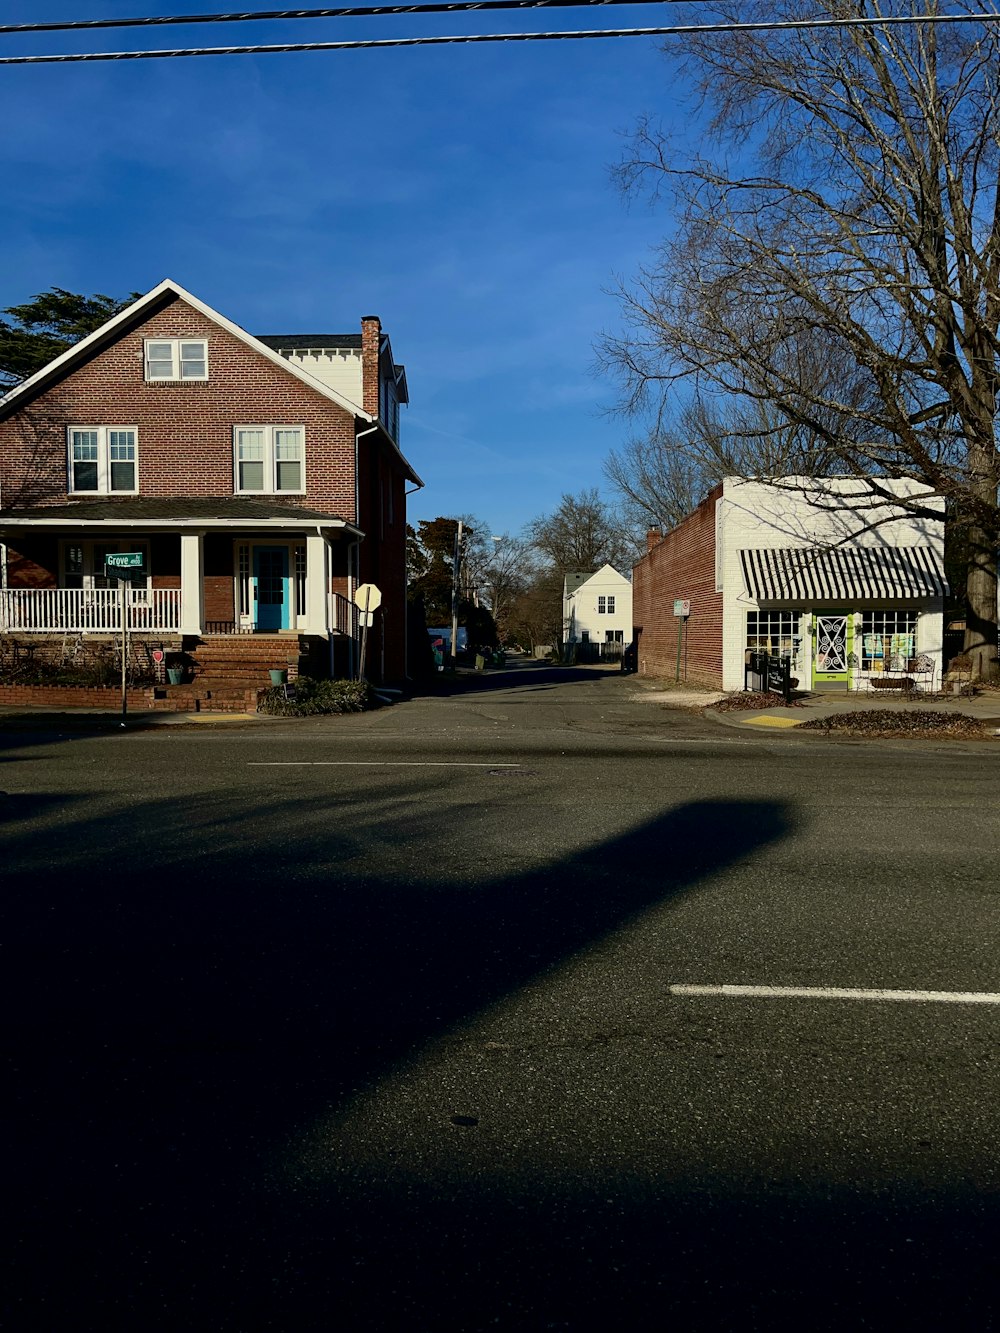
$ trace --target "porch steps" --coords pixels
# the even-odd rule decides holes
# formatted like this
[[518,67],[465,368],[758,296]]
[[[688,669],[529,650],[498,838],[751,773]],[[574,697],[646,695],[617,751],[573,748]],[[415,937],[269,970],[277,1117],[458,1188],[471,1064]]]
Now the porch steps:
[[193,713],[208,712],[242,714],[256,714],[259,685],[235,686],[227,684],[222,686],[207,682],[203,684],[158,687],[153,691],[153,699],[146,705],[150,712],[185,712]]
[[245,635],[200,640],[183,654],[193,675],[193,683],[201,688],[261,688],[270,684],[269,669],[286,669],[290,659],[297,662],[300,652],[298,637]]

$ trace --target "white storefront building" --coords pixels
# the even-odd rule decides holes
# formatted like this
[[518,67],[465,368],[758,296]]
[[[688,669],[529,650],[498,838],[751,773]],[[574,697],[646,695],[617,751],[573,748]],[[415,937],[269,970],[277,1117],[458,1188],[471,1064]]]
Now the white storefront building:
[[715,508],[716,591],[722,594],[722,674],[724,690],[743,689],[748,651],[756,649],[791,657],[792,674],[803,689],[840,690],[870,687],[873,681],[889,684],[893,676],[912,677],[919,689],[935,688],[941,681],[945,581],[943,500],[926,494],[926,487],[906,479],[878,483],[890,495],[915,501],[938,517],[913,514],[905,506],[872,496],[863,480],[786,478],[772,484],[726,478]]

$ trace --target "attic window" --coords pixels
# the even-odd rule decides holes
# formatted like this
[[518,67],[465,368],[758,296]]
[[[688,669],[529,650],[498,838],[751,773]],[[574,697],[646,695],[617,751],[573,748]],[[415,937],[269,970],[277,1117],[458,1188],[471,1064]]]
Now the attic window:
[[204,381],[208,379],[207,360],[207,339],[179,339],[144,339],[145,378],[147,382],[188,381]]

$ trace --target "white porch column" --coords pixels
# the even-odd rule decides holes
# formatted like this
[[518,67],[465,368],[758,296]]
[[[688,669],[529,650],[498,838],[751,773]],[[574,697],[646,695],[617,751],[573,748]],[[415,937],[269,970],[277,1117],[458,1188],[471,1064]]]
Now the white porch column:
[[309,533],[306,537],[306,599],[304,632],[308,634],[326,635],[329,629],[328,614],[328,594],[329,582],[328,559],[329,546],[324,537],[318,533]]
[[200,532],[181,532],[181,603],[180,630],[182,634],[200,636],[203,630],[203,607],[204,603],[203,588],[203,548],[204,534]]

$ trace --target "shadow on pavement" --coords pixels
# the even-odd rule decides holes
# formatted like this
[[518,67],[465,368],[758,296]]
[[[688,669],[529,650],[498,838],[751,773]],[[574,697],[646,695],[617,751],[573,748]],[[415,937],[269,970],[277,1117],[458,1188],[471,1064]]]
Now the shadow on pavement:
[[[84,802],[36,813],[9,811],[4,845],[9,1038],[16,1124],[8,1138],[18,1170],[16,1276],[7,1286],[11,1327],[93,1329],[578,1329],[664,1325],[669,1316],[684,1328],[773,1328],[779,1306],[816,1329],[839,1310],[856,1327],[858,1295],[891,1297],[902,1312],[916,1251],[895,1256],[884,1247],[900,1239],[878,1206],[739,1195],[727,1181],[664,1179],[661,1183],[522,1180],[516,1188],[471,1176],[457,1189],[422,1177],[417,1160],[408,1188],[347,1179],[333,1195],[275,1177],[281,1145],[464,1018],[509,995],[649,909],[696,889],[706,877],[775,846],[790,831],[788,812],[769,800],[688,803],[607,844],[515,879],[462,884],[414,880],[404,867],[371,873],[368,853],[375,844],[434,846],[435,817],[380,808],[338,810],[321,801],[280,802],[258,812],[249,848],[246,805],[223,799],[216,803],[147,803],[134,823],[88,816]],[[951,1204],[928,1215],[913,1201],[912,1230],[922,1257],[931,1239],[947,1263],[982,1238]],[[832,1289],[854,1254],[862,1257],[849,1291]],[[869,1226],[875,1249],[859,1250],[851,1238]]]

